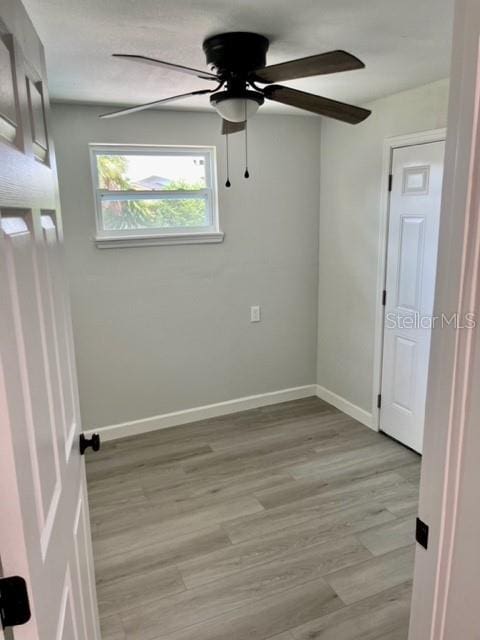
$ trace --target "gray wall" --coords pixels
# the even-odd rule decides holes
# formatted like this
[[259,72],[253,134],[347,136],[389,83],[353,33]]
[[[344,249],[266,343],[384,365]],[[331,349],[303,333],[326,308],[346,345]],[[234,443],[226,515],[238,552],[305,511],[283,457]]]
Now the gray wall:
[[[68,272],[70,281],[83,428],[98,427],[259,393],[314,383],[316,362],[320,124],[318,119],[292,116],[258,116],[249,123],[250,181],[243,179],[243,136],[231,136],[231,190],[224,189],[224,141],[219,133],[219,117],[209,113],[151,112],[108,121],[98,120],[99,108],[70,105],[53,105],[53,132],[57,150]],[[92,240],[95,225],[87,143],[93,142],[217,145],[221,229],[226,233],[224,244],[97,250]],[[250,324],[249,306],[262,305],[262,323]]]
[[374,340],[377,264],[379,252],[380,196],[381,190],[383,142],[385,138],[446,126],[448,81],[444,80],[417,89],[404,92],[379,100],[370,105],[374,114],[364,123],[356,127],[349,127],[326,120],[322,125],[320,198],[318,348],[317,383],[368,412],[372,412]]

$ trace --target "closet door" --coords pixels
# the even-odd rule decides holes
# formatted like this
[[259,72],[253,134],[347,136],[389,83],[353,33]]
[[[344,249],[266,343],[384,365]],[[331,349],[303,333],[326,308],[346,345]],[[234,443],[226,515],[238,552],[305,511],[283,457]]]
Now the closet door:
[[394,149],[392,163],[392,189],[390,201],[387,259],[386,292],[380,421],[380,429],[418,452],[422,452],[430,345],[433,322],[432,318],[435,286],[445,142],[441,141]]

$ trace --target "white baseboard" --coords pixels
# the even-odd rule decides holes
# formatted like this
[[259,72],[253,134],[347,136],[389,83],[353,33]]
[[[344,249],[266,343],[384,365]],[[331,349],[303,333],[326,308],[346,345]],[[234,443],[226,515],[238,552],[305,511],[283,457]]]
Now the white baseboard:
[[316,394],[319,398],[332,405],[353,418],[375,431],[377,431],[373,415],[342,397],[329,390],[317,384],[316,389]]
[[167,428],[238,412],[279,403],[318,395],[316,384],[308,385],[255,395],[245,397],[155,416],[143,419],[86,430],[86,435],[95,432],[101,434],[102,441],[107,441]]

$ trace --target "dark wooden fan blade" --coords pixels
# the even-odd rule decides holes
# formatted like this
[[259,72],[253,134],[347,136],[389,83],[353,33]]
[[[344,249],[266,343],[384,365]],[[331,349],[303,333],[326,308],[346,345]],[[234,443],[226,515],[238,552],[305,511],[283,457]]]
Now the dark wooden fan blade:
[[264,94],[268,99],[291,106],[352,124],[358,124],[367,118],[372,112],[369,110],[301,91],[279,85],[271,85],[264,88]]
[[198,77],[202,79],[218,81],[218,76],[207,71],[204,71],[160,60],[140,55],[120,54],[112,54],[113,57],[120,58],[152,65],[159,66],[169,69]]
[[340,50],[334,51],[286,62],[279,64],[266,67],[255,71],[254,76],[254,80],[264,83],[270,83],[333,73],[357,69],[364,68],[364,63],[350,53]]
[[233,122],[223,119],[222,122],[222,132],[221,130],[222,135],[231,134],[242,131],[246,128],[246,122]]
[[179,99],[181,99],[197,95],[212,93],[212,90],[204,89],[206,90],[199,90],[192,92],[169,97],[143,104],[124,108],[103,114],[98,117],[102,118],[112,118],[144,110],[163,103],[167,103]]

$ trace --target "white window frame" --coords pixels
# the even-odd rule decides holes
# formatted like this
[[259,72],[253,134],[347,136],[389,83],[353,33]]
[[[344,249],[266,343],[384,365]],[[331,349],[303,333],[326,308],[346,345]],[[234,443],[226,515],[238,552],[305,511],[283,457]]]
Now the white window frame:
[[[218,208],[218,195],[216,169],[216,150],[214,146],[142,145],[109,144],[89,143],[91,173],[94,194],[96,230],[95,243],[98,248],[130,247],[175,244],[217,243],[223,241],[224,235],[219,229]],[[198,156],[205,159],[205,167],[206,189],[193,191],[185,190],[168,191],[164,190],[152,191],[131,190],[125,191],[113,191],[99,189],[97,162],[97,155],[127,155]],[[198,198],[200,194],[206,199],[209,224],[201,227],[174,227],[151,229],[133,229],[107,230],[103,229],[102,200],[107,199],[121,200],[134,199],[168,199],[181,197],[186,199],[191,198]]]

